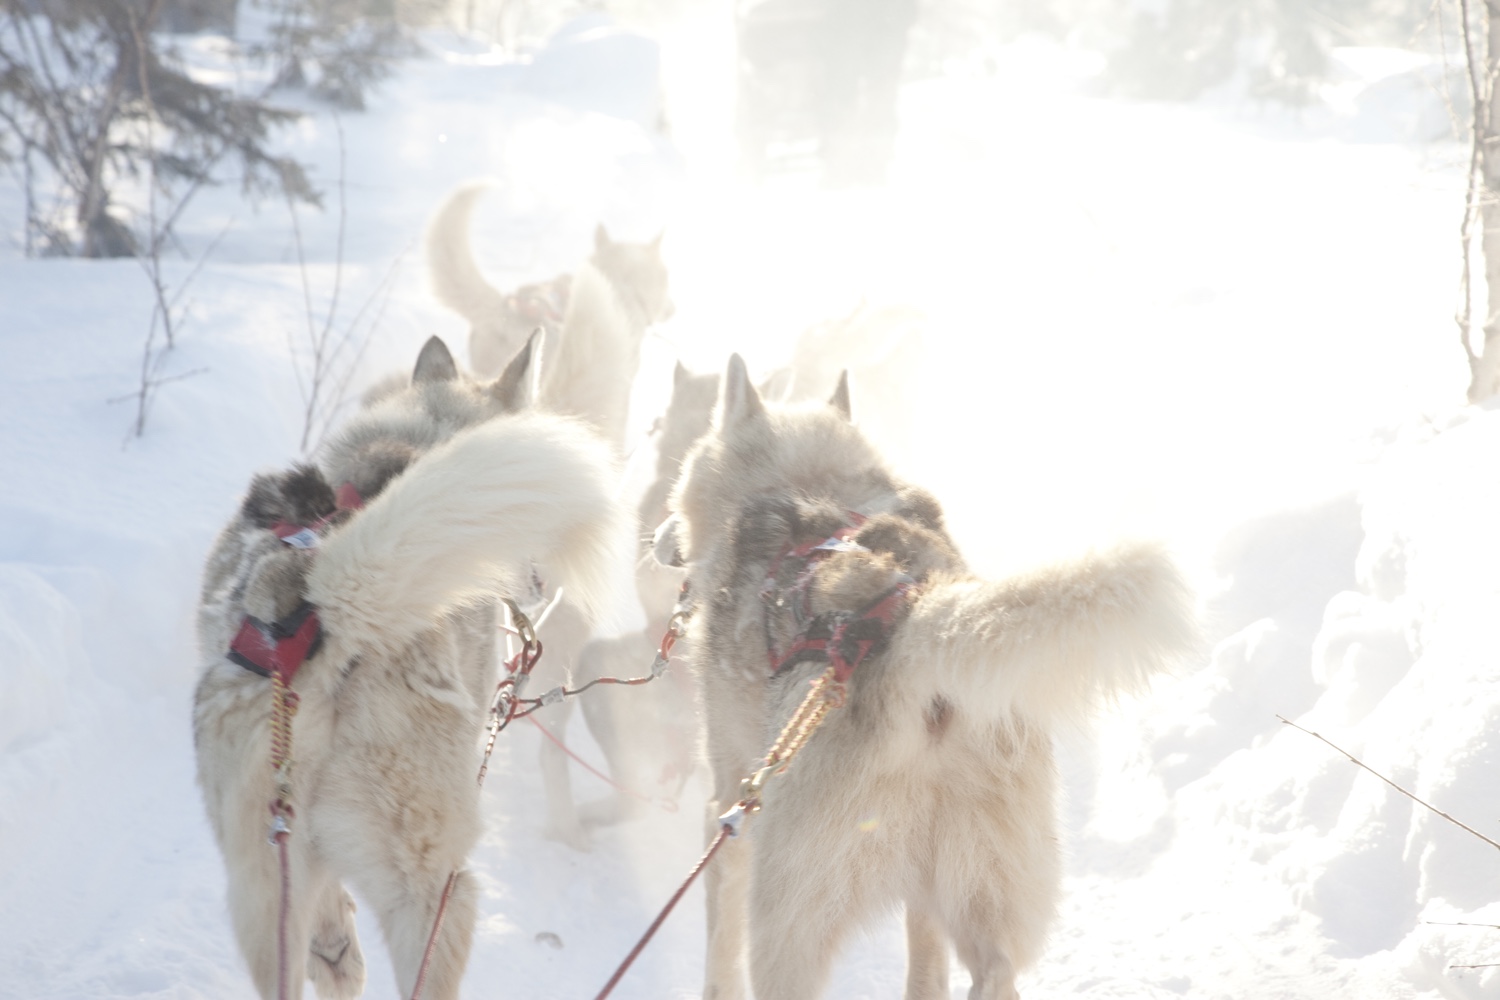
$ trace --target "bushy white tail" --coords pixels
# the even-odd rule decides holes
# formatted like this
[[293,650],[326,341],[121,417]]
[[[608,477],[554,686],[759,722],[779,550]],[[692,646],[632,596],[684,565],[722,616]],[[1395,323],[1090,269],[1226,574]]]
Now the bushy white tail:
[[323,543],[307,579],[307,598],[317,606],[326,631],[352,650],[397,652],[448,609],[467,598],[527,581],[534,561],[549,582],[565,586],[571,600],[593,617],[609,607],[615,568],[634,534],[613,498],[615,476],[607,445],[574,421],[541,414],[522,414],[500,418],[461,432],[411,464],[380,495]]
[[639,364],[644,328],[632,323],[608,277],[590,262],[580,264],[572,278],[568,306],[558,342],[547,345],[541,383],[541,398],[549,409],[583,417],[619,448],[623,443],[632,381]]
[[470,220],[474,206],[488,186],[484,181],[475,181],[458,188],[439,209],[428,229],[426,246],[430,285],[439,301],[465,318],[471,325],[480,324],[487,318],[502,315],[505,308],[504,297],[484,278],[475,261],[470,244]]
[[1082,721],[1100,702],[1143,688],[1151,676],[1195,650],[1198,634],[1190,590],[1171,558],[1157,545],[1132,544],[1045,567],[1001,581],[935,580],[914,605],[907,623],[897,631],[894,652],[913,667],[900,683],[928,689],[913,693],[944,697],[978,713],[1001,719],[1013,712],[1042,723]]

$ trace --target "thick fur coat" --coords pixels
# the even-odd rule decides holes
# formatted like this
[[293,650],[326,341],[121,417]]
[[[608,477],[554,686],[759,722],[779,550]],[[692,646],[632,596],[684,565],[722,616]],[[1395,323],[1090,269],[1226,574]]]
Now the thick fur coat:
[[[589,424],[619,452],[624,450],[632,387],[640,362],[642,342],[648,326],[673,314],[667,271],[660,252],[661,237],[642,245],[613,240],[601,224],[595,231],[593,254],[569,278],[543,283],[555,287],[566,280],[566,304],[559,321],[543,323],[547,346],[540,374],[538,406],[548,411],[573,416]],[[487,185],[480,181],[460,187],[442,205],[428,230],[427,245],[431,284],[439,300],[469,321],[471,366],[484,374],[517,349],[537,323],[516,308],[519,292],[506,297],[487,282],[473,256],[470,244],[470,221],[474,207]],[[650,666],[650,655],[641,658],[642,640],[607,643],[585,662],[580,659],[591,637],[589,618],[566,587],[563,598],[539,629],[546,651],[535,681],[544,690],[597,670],[636,676]],[[547,798],[546,833],[581,850],[590,847],[587,825],[619,816],[615,799],[579,813],[571,783],[571,766],[563,746],[572,709],[567,702],[536,718],[551,737],[541,743],[540,762]],[[627,768],[621,755],[611,757],[622,762],[616,778],[634,787],[644,787],[638,768]],[[686,768],[678,767],[675,777],[659,784],[679,787]],[[636,704],[644,699],[625,695],[609,701]]]
[[[608,605],[611,570],[630,531],[613,498],[615,475],[609,447],[576,421],[527,412],[531,344],[494,383],[479,383],[459,374],[445,347],[434,338],[424,349],[407,388],[377,395],[328,445],[315,466],[256,478],[238,515],[223,530],[206,563],[198,621],[202,668],[193,709],[199,783],[227,870],[229,908],[238,941],[262,997],[277,995],[278,853],[266,846],[272,783],[269,724],[272,683],[224,656],[245,615],[274,622],[305,599],[316,606],[323,628],[322,645],[294,677],[300,704],[293,726],[289,979],[295,997],[307,977],[325,999],[357,996],[366,978],[347,885],[375,910],[393,959],[399,992],[410,995],[445,881],[460,871],[427,979],[426,997],[456,997],[475,922],[476,889],[463,864],[480,831],[477,775],[480,737],[496,678],[497,595],[524,591],[534,567],[566,585],[582,615]],[[292,549],[268,529],[277,521],[323,526],[316,549]],[[353,485],[365,502],[359,510],[335,510],[335,486]]]
[[768,781],[761,810],[707,868],[708,948],[705,999],[737,1000],[745,995],[745,969],[757,1000],[806,1000],[820,995],[841,938],[873,915],[904,905],[909,938],[908,1000],[946,998],[949,945],[973,975],[972,1000],[1015,1000],[1014,975],[1038,958],[1056,907],[1060,879],[1052,737],[1058,726],[1083,719],[1109,697],[1141,687],[1151,675],[1193,648],[1196,636],[1190,594],[1173,562],[1155,545],[1128,545],[999,581],[982,580],[969,573],[944,529],[941,508],[930,495],[897,481],[849,420],[847,382],[828,405],[766,407],[735,356],[726,373],[713,429],[690,452],[672,499],[673,516],[658,534],[657,554],[686,565],[698,601],[692,631],[715,794],[711,818],[740,800],[740,781],[753,771],[824,665],[804,662],[772,675],[768,646],[786,650],[798,628],[784,600],[788,570],[771,571],[786,546],[822,540],[848,523],[859,523],[851,546],[813,564],[807,591],[810,613],[858,609],[906,575],[913,587],[886,649],[855,669],[844,706],[834,710],[785,773]]
[[[464,318],[470,324],[469,357],[471,370],[484,377],[496,373],[538,327],[547,331],[549,354],[559,358],[558,343],[571,319],[575,324],[606,324],[614,321],[605,309],[618,313],[619,321],[638,335],[653,323],[669,318],[674,311],[666,266],[661,255],[661,235],[646,244],[613,240],[602,225],[596,227],[592,257],[574,274],[560,276],[503,293],[488,282],[472,254],[470,229],[474,207],[490,185],[479,180],[459,186],[441,205],[428,228],[426,243],[430,284],[438,300]],[[609,294],[607,306],[601,302],[599,291],[579,284],[593,277],[601,278]],[[591,299],[575,309],[574,300],[582,295]],[[619,368],[605,365],[617,379],[623,373]],[[632,364],[627,373],[633,378],[635,368]]]

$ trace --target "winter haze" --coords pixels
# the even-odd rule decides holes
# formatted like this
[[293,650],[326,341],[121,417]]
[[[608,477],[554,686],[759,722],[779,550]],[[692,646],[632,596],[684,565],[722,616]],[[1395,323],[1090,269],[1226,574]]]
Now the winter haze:
[[[268,150],[304,164],[323,207],[281,195],[242,198],[234,163],[189,202],[157,256],[175,335],[166,348],[149,261],[46,256],[32,238],[20,146],[6,143],[0,197],[0,997],[116,999],[254,997],[225,912],[223,868],[195,786],[189,709],[198,661],[192,624],[202,559],[255,471],[298,461],[378,377],[406,369],[432,333],[465,358],[468,327],[429,291],[422,232],[459,183],[492,181],[473,217],[473,251],[490,281],[503,291],[575,268],[601,222],[620,240],[663,238],[677,312],[648,337],[632,403],[632,455],[621,488],[639,492],[651,466],[648,430],[665,403],[674,362],[709,372],[738,350],[760,376],[789,361],[801,330],[878,308],[920,331],[921,346],[893,384],[861,385],[858,356],[818,358],[830,375],[854,367],[854,412],[907,476],[939,496],[967,558],[994,574],[1122,535],[1165,537],[1191,572],[1202,599],[1208,641],[1196,662],[1060,742],[1067,877],[1048,952],[1018,982],[1024,998],[1482,998],[1500,989],[1500,929],[1500,904],[1494,850],[1276,717],[1293,719],[1489,837],[1500,831],[1500,703],[1494,637],[1500,588],[1500,408],[1464,404],[1469,375],[1455,322],[1468,148],[1456,5],[1330,4],[1355,21],[1322,31],[1322,63],[1293,73],[1278,58],[1296,25],[1252,24],[1230,42],[1200,4],[924,3],[908,36],[888,150],[841,161],[790,124],[749,155],[737,110],[736,22],[728,0],[566,6],[470,3],[412,13],[400,54],[354,110],[308,86],[273,89],[270,103],[303,113],[268,132]],[[587,854],[543,837],[537,729],[520,724],[503,733],[484,793],[485,834],[470,859],[483,893],[465,996],[593,997],[700,853],[706,774],[690,780],[677,807],[597,832]],[[703,892],[694,888],[613,995],[624,998],[698,997],[703,969]],[[894,913],[852,938],[827,995],[843,1000],[901,995],[906,937]],[[213,30],[169,36],[188,75],[247,94],[265,92],[269,72]],[[1154,57],[1124,9],[1218,32],[1197,63]],[[396,996],[378,926],[360,910],[371,998]],[[326,328],[343,344],[310,407],[316,336]],[[150,231],[140,178],[120,186],[121,216]],[[241,0],[238,32],[264,35],[271,9]],[[569,742],[596,766],[603,761],[576,713]],[[582,767],[572,777],[580,799],[609,791]],[[969,980],[955,960],[952,996],[965,996]],[[1162,52],[1189,44],[1163,26]],[[138,435],[143,377],[152,389]]]

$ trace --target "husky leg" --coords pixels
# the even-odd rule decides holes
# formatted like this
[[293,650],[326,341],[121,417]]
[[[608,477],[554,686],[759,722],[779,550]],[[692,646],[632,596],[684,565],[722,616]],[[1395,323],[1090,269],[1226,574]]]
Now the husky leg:
[[[407,998],[412,993],[448,878],[448,872],[440,876],[433,872],[424,877],[412,877],[390,887],[371,901],[377,912],[392,959],[400,995]],[[477,889],[472,876],[466,871],[459,871],[445,912],[444,920],[433,950],[424,986],[424,1000],[455,1000],[470,950],[477,911]]]
[[350,1000],[362,993],[366,979],[366,970],[354,923],[355,902],[337,881],[330,879],[314,908],[308,974],[319,997],[325,1000]]
[[905,1000],[945,1000],[948,996],[948,955],[947,938],[940,924],[930,912],[909,902],[906,911],[906,926],[908,942],[908,964]]
[[[255,816],[256,829],[237,833],[233,846],[226,844],[226,860],[235,852],[228,869],[228,904],[237,939],[258,992],[268,1000],[279,996],[281,879],[278,848],[268,844],[260,814]],[[302,983],[307,974],[313,894],[321,889],[305,861],[305,853],[294,834],[288,848],[291,890],[286,925],[286,960],[288,996],[293,1000],[302,996]]]
[[[560,840],[579,851],[591,851],[591,839],[580,823],[571,785],[570,761],[565,750],[567,727],[573,708],[569,698],[560,703],[542,708],[533,717],[553,738],[541,737],[539,760],[547,806],[547,820],[544,832],[548,838]],[[544,652],[537,671],[533,676],[529,693],[534,696],[568,682],[571,670],[588,638],[589,627],[581,612],[565,599],[553,610],[540,631]]]
[[1014,981],[1015,971],[1009,950],[1004,946],[1005,930],[1001,916],[1001,905],[997,900],[981,898],[969,901],[959,921],[955,923],[954,943],[960,959],[971,973],[972,985],[968,995],[969,1000],[1020,1000]]
[[560,744],[566,745],[566,729],[573,707],[567,699],[560,703],[540,710],[534,717],[552,739],[542,735],[539,752],[539,764],[543,779],[548,818],[544,833],[548,838],[560,840],[577,851],[586,852],[592,850],[592,840],[580,822],[579,813],[573,797],[569,757]]
[[[707,904],[707,953],[703,1000],[744,1000],[744,963],[749,872],[749,847],[742,837],[732,837],[725,840],[704,873]],[[719,833],[718,817],[722,811],[718,802],[711,801],[708,806],[707,840],[711,842]]]
[[[847,885],[848,870],[838,862],[838,852],[808,843],[769,809],[758,817],[762,824],[751,833],[756,847],[751,876],[749,920],[751,982],[756,1000],[810,1000],[821,995],[835,954],[856,908],[860,887]],[[825,831],[815,829],[811,832],[814,839]]]

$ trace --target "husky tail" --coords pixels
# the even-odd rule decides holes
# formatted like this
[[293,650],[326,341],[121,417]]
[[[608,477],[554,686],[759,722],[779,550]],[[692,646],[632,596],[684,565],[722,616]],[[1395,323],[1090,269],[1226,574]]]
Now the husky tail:
[[1082,722],[1099,703],[1144,687],[1152,674],[1166,669],[1193,651],[1199,638],[1190,590],[1171,558],[1158,546],[1133,543],[999,581],[937,580],[921,594],[895,641],[902,660],[915,664],[906,683],[931,690],[912,692],[942,698],[996,719],[1016,714],[1043,722]]
[[470,244],[470,220],[474,206],[486,190],[487,182],[475,181],[459,187],[440,208],[429,227],[426,238],[427,256],[431,288],[439,301],[465,318],[471,325],[480,323],[486,318],[504,314],[504,297],[483,277],[474,259]]
[[464,431],[415,461],[363,510],[324,541],[307,577],[306,597],[316,606],[327,632],[352,651],[368,650],[395,653],[457,602],[527,581],[534,562],[548,580],[566,587],[570,598],[593,617],[608,609],[616,565],[632,535],[613,496],[615,478],[607,446],[578,423],[548,415],[524,414],[499,418]]

